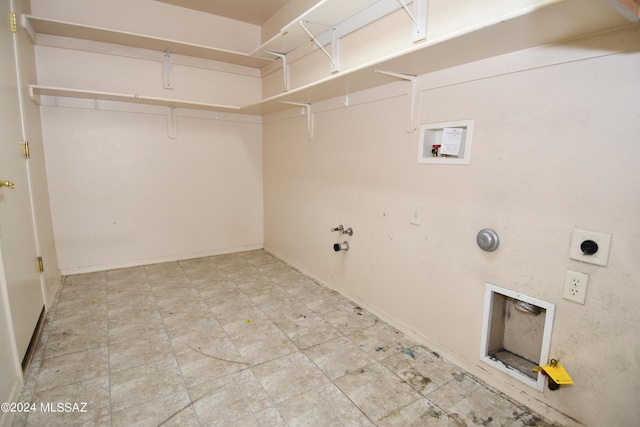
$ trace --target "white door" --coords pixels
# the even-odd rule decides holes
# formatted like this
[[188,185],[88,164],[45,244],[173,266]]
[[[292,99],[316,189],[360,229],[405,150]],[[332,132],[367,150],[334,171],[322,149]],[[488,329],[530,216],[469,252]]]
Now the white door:
[[7,289],[17,348],[20,359],[24,357],[39,318],[44,302],[37,262],[37,253],[26,161],[23,150],[22,121],[19,102],[14,41],[14,36],[8,18],[13,8],[11,0],[0,0],[1,6],[0,51],[4,53],[0,68],[0,186],[0,242]]

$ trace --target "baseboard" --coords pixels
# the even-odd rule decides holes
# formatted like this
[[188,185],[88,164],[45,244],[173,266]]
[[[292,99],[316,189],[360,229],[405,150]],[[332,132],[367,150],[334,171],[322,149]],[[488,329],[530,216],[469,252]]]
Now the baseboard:
[[207,257],[227,254],[262,249],[264,244],[251,245],[238,247],[219,249],[210,251],[198,252],[160,257],[141,259],[104,264],[72,268],[61,268],[61,272],[62,276],[90,273],[102,271],[156,264],[160,263]]
[[54,298],[61,286],[63,277],[62,272],[55,277],[54,283],[49,290],[45,282],[45,306],[48,311],[53,303]]

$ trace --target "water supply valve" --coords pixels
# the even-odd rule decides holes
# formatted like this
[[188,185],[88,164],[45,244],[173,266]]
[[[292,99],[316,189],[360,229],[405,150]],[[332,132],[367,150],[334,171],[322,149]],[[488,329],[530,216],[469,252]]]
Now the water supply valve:
[[337,232],[336,231],[341,233],[342,234],[347,234],[350,236],[354,235],[353,234],[353,230],[352,227],[349,227],[345,229],[343,225],[341,223],[338,227],[334,227],[329,230],[335,232]]
[[566,385],[573,384],[573,381],[563,366],[558,365],[558,361],[555,359],[551,359],[548,365],[544,366],[538,366],[532,369],[534,371],[541,372],[541,374],[548,377],[548,388],[555,391],[559,389],[560,385]]

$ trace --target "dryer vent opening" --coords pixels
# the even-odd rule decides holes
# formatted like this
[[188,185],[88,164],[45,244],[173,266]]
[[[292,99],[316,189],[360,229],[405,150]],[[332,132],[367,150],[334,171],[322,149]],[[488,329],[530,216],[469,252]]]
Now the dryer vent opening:
[[486,284],[483,332],[480,359],[493,366],[499,370],[541,391],[544,391],[544,377],[532,368],[548,363],[550,340],[554,309],[554,305],[547,302],[490,284]]

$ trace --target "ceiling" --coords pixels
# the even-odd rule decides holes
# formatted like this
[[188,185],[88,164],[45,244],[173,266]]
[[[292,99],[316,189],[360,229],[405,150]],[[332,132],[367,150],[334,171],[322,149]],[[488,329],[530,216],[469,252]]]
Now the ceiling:
[[245,22],[256,25],[261,25],[285,5],[290,0],[155,0],[161,2],[221,16]]

